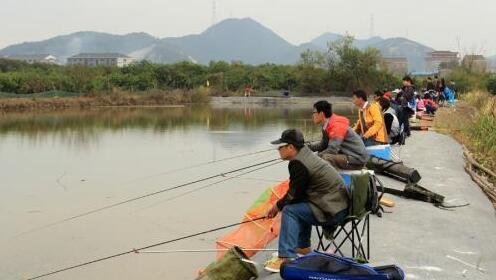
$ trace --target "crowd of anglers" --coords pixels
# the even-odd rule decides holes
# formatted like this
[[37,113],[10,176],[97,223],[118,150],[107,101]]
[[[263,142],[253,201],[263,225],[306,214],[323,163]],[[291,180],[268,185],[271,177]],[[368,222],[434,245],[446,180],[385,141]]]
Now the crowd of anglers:
[[293,129],[285,130],[279,139],[270,142],[277,146],[281,159],[289,161],[288,168],[290,177],[288,192],[265,214],[269,219],[281,214],[278,255],[266,263],[265,269],[272,272],[279,272],[282,265],[311,252],[310,237],[312,224],[331,228],[342,222],[349,213],[349,203],[350,197],[344,182],[340,174],[340,170],[360,170],[365,168],[371,159],[368,147],[392,144],[405,145],[405,139],[411,135],[410,126],[410,118],[425,113],[434,114],[440,103],[455,97],[445,95],[450,89],[443,84],[444,88],[431,90],[431,82],[422,95],[418,93],[410,76],[405,76],[402,80],[402,88],[392,92],[386,91],[377,91],[374,98],[370,99],[364,90],[356,90],[352,92],[353,103],[358,109],[358,119],[351,125],[349,119],[333,112],[331,104],[325,100],[318,101],[313,106],[312,119],[315,124],[321,126],[322,136],[320,141],[305,143],[303,134],[299,130]]
[[405,144],[405,138],[411,135],[410,119],[416,117],[421,118],[425,116],[433,117],[440,106],[452,105],[456,102],[455,95],[454,84],[447,85],[444,78],[440,79],[435,75],[434,81],[430,76],[425,80],[420,91],[416,88],[411,77],[405,76],[402,81],[402,87],[392,91],[386,90],[380,90],[376,91],[374,101],[380,104],[390,144]]

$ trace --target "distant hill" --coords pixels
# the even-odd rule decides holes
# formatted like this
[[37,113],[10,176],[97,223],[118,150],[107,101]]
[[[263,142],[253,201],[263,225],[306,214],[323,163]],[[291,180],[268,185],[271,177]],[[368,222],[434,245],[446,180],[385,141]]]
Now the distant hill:
[[403,38],[390,38],[371,45],[371,46],[380,50],[383,56],[388,57],[407,57],[409,64],[409,71],[421,71],[425,69],[425,59],[426,53],[434,50],[434,49],[411,40]]
[[[249,64],[275,63],[280,64],[292,64],[298,61],[301,53],[307,49],[316,50],[326,50],[328,42],[332,42],[343,38],[343,35],[327,32],[309,42],[297,46],[293,45],[268,28],[250,18],[228,19],[210,27],[200,34],[159,39],[146,33],[132,33],[124,35],[118,35],[96,32],[78,32],[37,42],[30,42],[13,45],[0,50],[0,56],[48,53],[57,56],[61,62],[65,63],[66,58],[81,52],[116,52],[126,54],[139,59],[145,59],[158,63],[172,63],[184,60],[194,62],[206,64],[213,60],[234,61],[239,61]],[[372,37],[367,39],[357,39],[354,44],[359,48],[374,47],[379,49],[384,56],[391,57],[408,57],[410,70],[423,70],[425,53],[434,49],[404,38],[394,38],[384,39],[380,37]]]
[[[343,38],[344,37],[343,35],[329,32],[327,32],[312,40],[311,43],[321,48],[322,49],[327,49],[329,43],[337,41]],[[355,39],[354,44],[356,47],[361,48],[365,48],[372,45],[380,42],[384,40],[381,37],[376,36],[366,39]]]
[[0,55],[4,56],[13,55],[48,53],[56,56],[61,62],[65,63],[66,58],[82,52],[90,53],[95,52],[100,52],[104,53],[117,52],[127,54],[146,47],[158,41],[158,39],[146,33],[132,33],[124,35],[116,35],[104,33],[86,31],[88,32],[78,32],[67,35],[59,36],[50,39],[37,42],[30,42],[13,45],[0,50]]
[[181,61],[189,61],[194,63],[198,63],[193,57],[186,53],[179,47],[169,43],[158,40],[152,44],[140,49],[127,54],[139,60],[148,60],[157,63],[164,63],[164,64],[180,62]]
[[326,49],[328,48],[328,44],[332,42],[337,41],[343,38],[344,37],[343,35],[329,32],[327,32],[317,37],[310,42],[312,44],[322,49]]
[[242,61],[249,64],[261,64],[269,62],[281,64],[291,64],[296,62],[299,55],[297,48],[266,27],[253,20],[248,18],[242,19],[227,19],[209,28],[200,34],[187,36],[176,38],[166,38],[162,40],[178,47],[196,59],[199,63],[207,63],[213,60],[238,61]]
[[[425,69],[424,57],[427,52],[433,51],[433,49],[419,43],[403,38],[392,38],[386,39],[377,36],[367,39],[357,39],[354,41],[354,45],[361,49],[371,47],[379,49],[381,53],[384,57],[407,57],[409,64],[409,71],[420,71]],[[323,50],[327,49],[329,42],[333,42],[343,38],[343,36],[335,33],[325,33],[310,42]]]
[[494,72],[496,72],[496,55],[488,57],[487,57],[489,69],[490,70]]

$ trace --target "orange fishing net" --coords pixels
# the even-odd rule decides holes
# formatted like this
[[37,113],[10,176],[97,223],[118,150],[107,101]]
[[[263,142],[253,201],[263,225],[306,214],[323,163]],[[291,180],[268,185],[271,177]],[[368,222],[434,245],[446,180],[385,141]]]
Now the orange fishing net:
[[[270,242],[278,236],[280,229],[281,214],[272,219],[263,219],[243,224],[227,234],[221,237],[216,241],[217,249],[228,249],[234,246],[238,246],[242,249],[250,249],[249,251],[244,251],[249,258],[258,252],[252,249],[263,249]],[[263,192],[245,214],[243,221],[248,221],[265,216],[269,209],[281,198],[285,195],[289,187],[289,179]],[[218,250],[218,256],[220,259],[226,252],[223,250]]]

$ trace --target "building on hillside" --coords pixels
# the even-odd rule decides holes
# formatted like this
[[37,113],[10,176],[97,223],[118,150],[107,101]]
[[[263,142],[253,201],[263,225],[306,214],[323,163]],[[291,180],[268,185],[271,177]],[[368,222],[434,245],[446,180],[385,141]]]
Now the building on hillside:
[[13,55],[5,56],[4,58],[13,60],[17,60],[26,62],[31,64],[35,63],[58,64],[57,58],[55,56],[48,54],[25,54],[23,55]]
[[415,72],[411,72],[410,75],[411,77],[422,78],[426,78],[431,77],[431,78],[435,76],[439,76],[441,74],[437,71],[413,71]]
[[426,66],[426,70],[433,72],[438,71],[442,69],[448,69],[459,64],[459,58],[457,52],[447,51],[435,51],[427,53],[425,58]]
[[382,62],[381,66],[392,73],[398,75],[404,75],[408,73],[408,62],[407,58],[403,57],[384,57],[383,59],[382,57]]
[[496,58],[492,59],[490,59],[488,65],[488,70],[493,73],[496,73]]
[[462,65],[469,68],[469,69],[477,71],[484,72],[488,70],[488,62],[484,56],[482,55],[478,55],[472,54],[474,55],[465,55],[462,61]]
[[97,66],[101,65],[106,66],[122,67],[127,66],[136,61],[135,59],[126,55],[118,53],[81,53],[70,57],[67,60],[67,65],[76,65]]

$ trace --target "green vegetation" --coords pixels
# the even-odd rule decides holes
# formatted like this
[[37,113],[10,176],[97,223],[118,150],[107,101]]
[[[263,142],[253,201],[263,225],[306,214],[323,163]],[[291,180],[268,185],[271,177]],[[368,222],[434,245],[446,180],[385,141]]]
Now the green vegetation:
[[31,65],[22,62],[0,59],[0,92],[14,93],[22,95],[45,92],[92,94],[104,92],[124,91],[129,92],[187,90],[197,89],[208,84],[210,95],[230,95],[241,92],[249,85],[258,92],[289,90],[300,95],[311,95],[347,91],[360,87],[372,90],[378,88],[398,84],[398,78],[377,68],[380,58],[379,51],[375,49],[360,50],[352,45],[352,37],[346,37],[342,40],[331,44],[328,52],[324,53],[308,51],[302,54],[300,63],[296,65],[284,65],[266,64],[254,66],[240,63],[212,62],[208,65],[203,65],[186,62],[168,65],[154,64],[145,61],[124,68],[106,67],[64,66],[36,64]]
[[7,98],[0,98],[0,111],[34,110],[32,109],[47,110],[69,108],[85,108],[99,106],[155,106],[179,104],[202,103],[207,103],[209,99],[209,90],[203,87],[190,90],[173,90],[169,91],[157,90],[150,90],[137,92],[121,91],[117,91],[98,93],[92,92],[80,97],[78,94],[62,92],[49,92],[25,95],[20,95],[29,98],[8,98],[14,94],[0,94],[6,96]]
[[496,94],[496,74],[486,72],[478,71],[462,65],[451,68],[452,69],[446,80],[454,81],[457,92],[464,93],[474,91],[488,91],[493,94]]
[[474,91],[462,95],[458,105],[455,107],[445,107],[440,109],[435,119],[435,125],[440,130],[451,134],[468,148],[474,155],[478,162],[490,169],[496,170],[496,97],[486,92],[480,91]]
[[481,156],[481,161],[493,167],[491,168],[496,168],[496,97],[495,97],[483,92],[474,92],[476,93],[466,94],[463,100],[475,108],[476,112],[474,116],[473,125],[469,127],[467,131],[474,148]]

